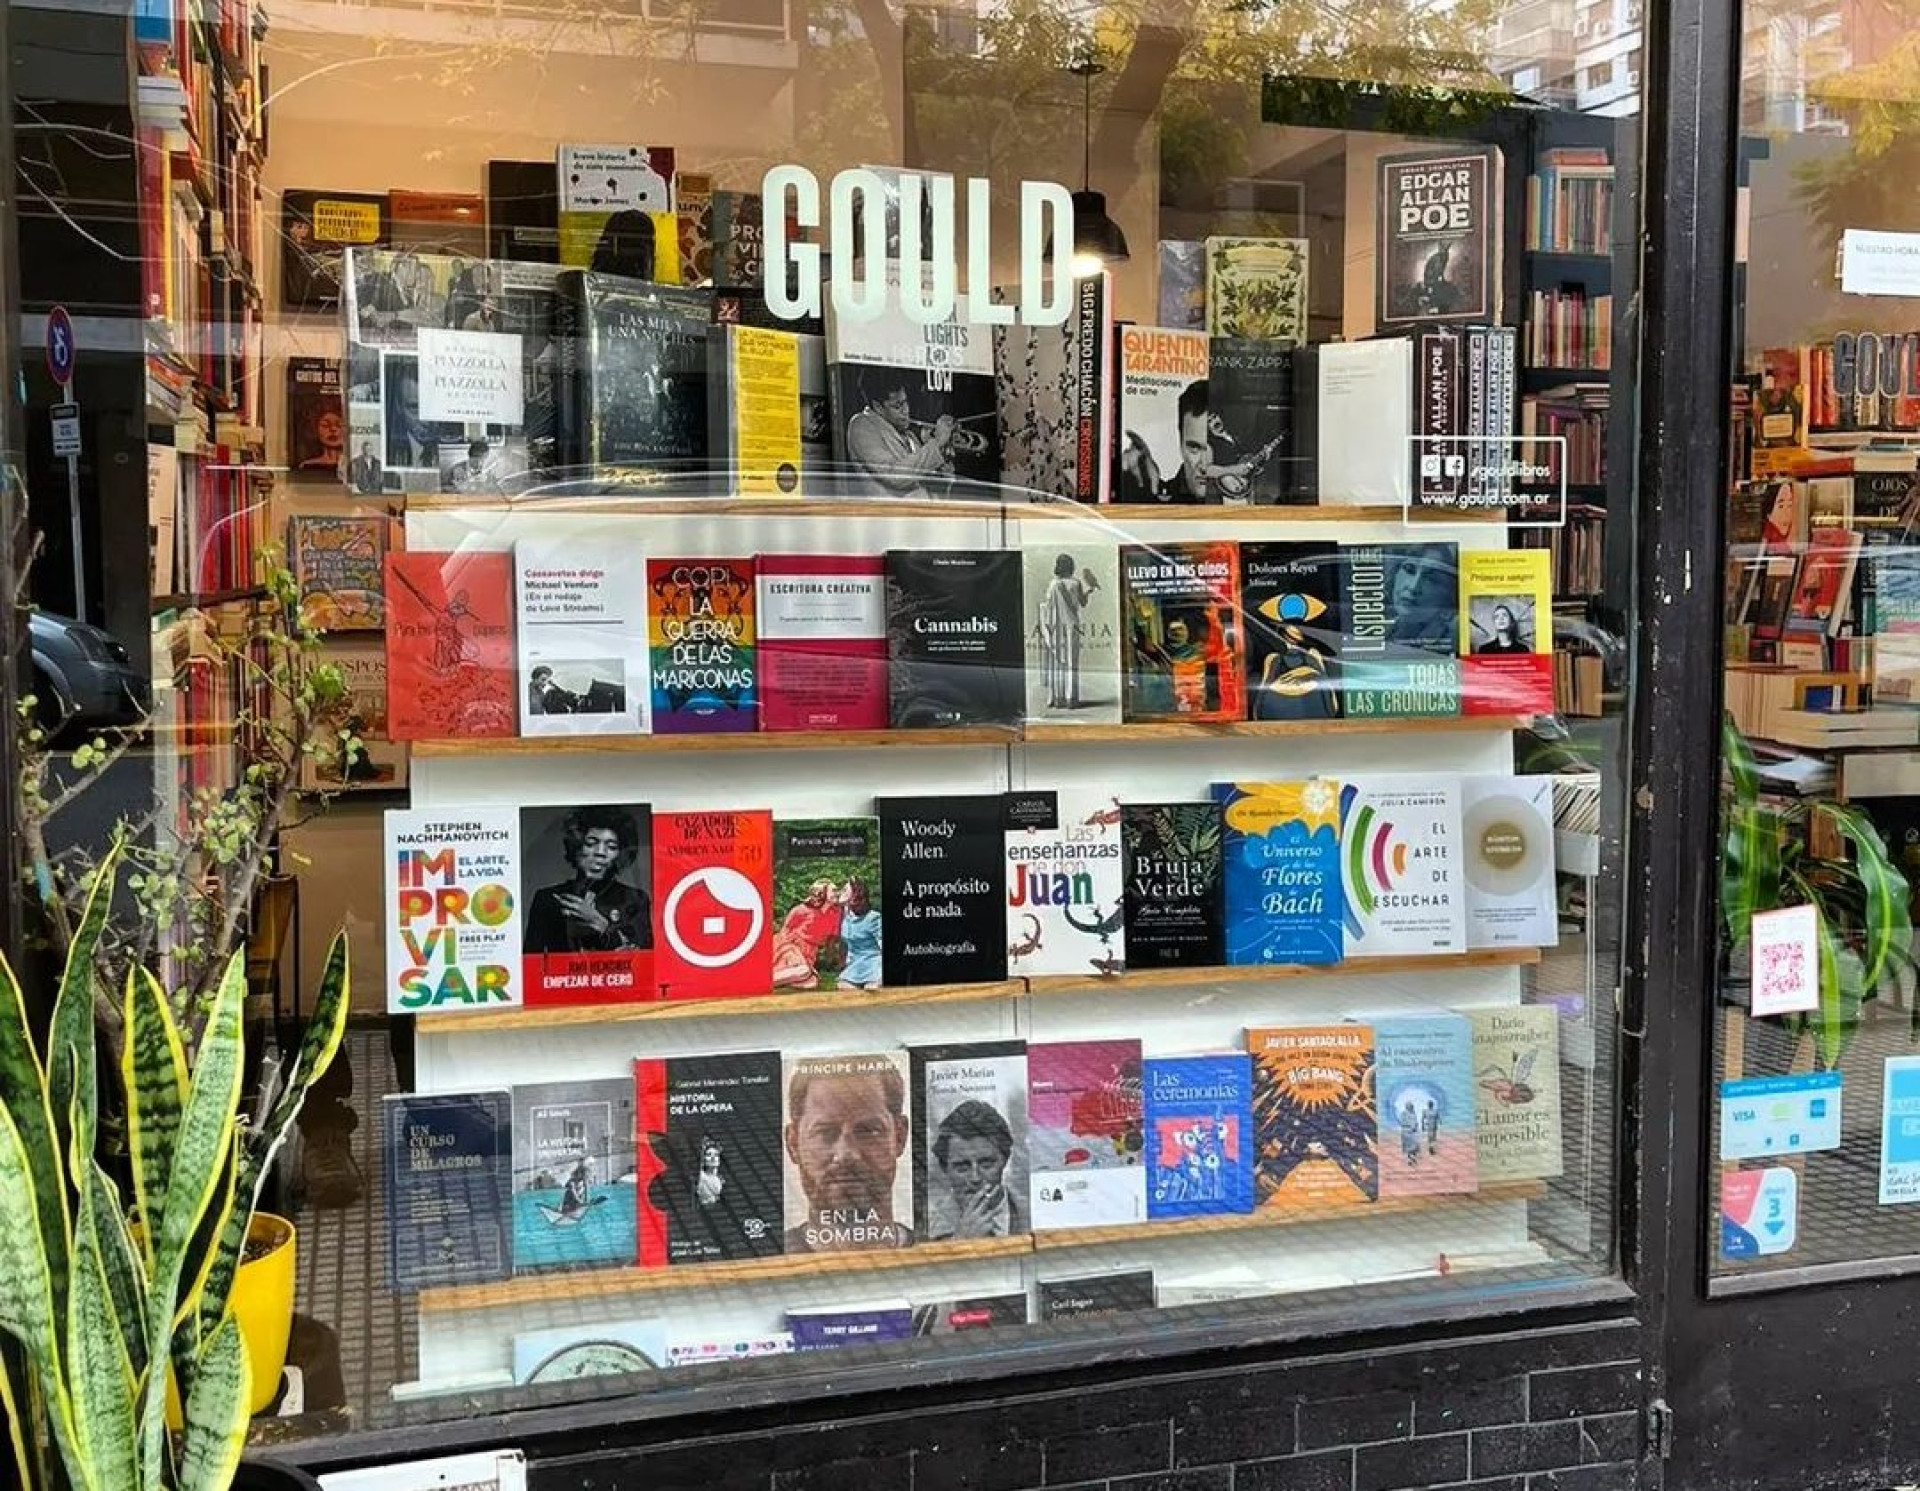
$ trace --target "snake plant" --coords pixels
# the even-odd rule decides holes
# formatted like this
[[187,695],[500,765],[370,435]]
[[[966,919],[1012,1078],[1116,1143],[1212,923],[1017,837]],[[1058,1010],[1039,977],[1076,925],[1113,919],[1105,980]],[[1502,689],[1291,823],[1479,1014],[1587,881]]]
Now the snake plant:
[[[1909,884],[1869,817],[1857,807],[1818,799],[1797,810],[1762,798],[1757,765],[1746,740],[1728,718],[1723,720],[1724,812],[1720,903],[1729,952],[1736,955],[1747,942],[1753,914],[1792,905],[1812,904],[1817,910],[1819,1003],[1812,1012],[1787,1018],[1790,1027],[1812,1036],[1819,1064],[1835,1068],[1859,1023],[1863,1004],[1875,996],[1883,977],[1913,962]],[[1818,857],[1809,842],[1817,833],[1845,843],[1851,855],[1844,859]]]
[[[112,859],[98,873],[70,950],[44,1042],[36,1044],[15,975],[0,962],[0,1334],[0,1382],[20,1484],[32,1491],[217,1491],[231,1483],[248,1422],[249,1374],[245,1346],[227,1299],[266,1168],[297,1114],[305,1092],[334,1059],[345,1024],[349,970],[344,935],[333,942],[314,1014],[287,1080],[259,1125],[241,1123],[243,954],[226,964],[202,1037],[189,1058],[165,990],[144,968],[132,970],[121,997],[124,1037],[118,1075],[133,1180],[125,1197],[95,1156],[101,1094],[94,1022],[95,958],[114,888]],[[167,1388],[170,1377],[182,1405],[180,1434],[168,1431]]]

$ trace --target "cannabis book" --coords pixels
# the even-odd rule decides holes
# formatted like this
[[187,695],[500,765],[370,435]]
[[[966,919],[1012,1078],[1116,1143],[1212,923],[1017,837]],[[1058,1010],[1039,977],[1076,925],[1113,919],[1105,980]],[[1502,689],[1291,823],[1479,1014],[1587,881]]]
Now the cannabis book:
[[1149,1268],[1054,1280],[1038,1280],[1037,1287],[1042,1322],[1112,1315],[1153,1309],[1155,1305],[1154,1274]]
[[1340,714],[1341,558],[1337,544],[1324,541],[1291,543],[1243,542],[1238,545],[1241,599],[1246,629],[1247,714],[1253,720],[1333,719]]
[[914,1165],[907,1152],[911,1128],[908,1098],[908,1061],[903,1050],[849,1055],[790,1057],[784,1063],[784,1135],[785,1253],[798,1254],[899,1249],[913,1246],[918,1239],[912,1225]]
[[1466,1018],[1450,1011],[1379,1016],[1371,1020],[1375,1042],[1375,1089],[1378,1106],[1380,1197],[1472,1193],[1477,1188],[1478,1166],[1475,1132],[1475,1088],[1472,1026]]
[[1437,775],[1371,777],[1343,782],[1341,789],[1341,855],[1344,873],[1345,933],[1347,952],[1364,956],[1461,953],[1467,949],[1459,779]]
[[653,731],[660,734],[753,732],[758,722],[755,662],[755,570],[752,558],[651,559],[646,564]]
[[668,1363],[666,1324],[654,1318],[644,1319],[564,1325],[512,1335],[513,1379],[516,1385],[576,1382],[585,1378],[650,1372],[664,1369]]
[[1121,805],[1121,825],[1125,900],[1123,940],[1126,965],[1133,969],[1218,966],[1225,963],[1221,807],[1212,801]]
[[1223,817],[1223,873],[1227,962],[1231,965],[1337,963],[1345,953],[1341,852],[1340,783],[1322,778],[1288,782],[1214,784],[1213,795]]
[[1264,505],[1310,501],[1291,472],[1293,415],[1293,349],[1278,342],[1247,337],[1214,337],[1210,344],[1208,386],[1208,431],[1210,454],[1206,477],[1209,499],[1236,505]]
[[1118,381],[1118,453],[1113,483],[1115,501],[1191,504],[1221,503],[1221,491],[1209,481],[1208,470],[1215,461],[1209,403],[1210,343],[1203,331],[1128,325],[1119,328]]
[[1462,830],[1461,836],[1467,948],[1555,945],[1559,939],[1554,824],[1553,780],[1551,776],[1468,775],[1460,779]]
[[1503,714],[1548,715],[1554,712],[1552,621],[1552,552],[1543,548],[1465,552],[1459,556],[1461,710],[1468,715]]
[[1345,714],[1351,718],[1395,716],[1448,716],[1460,713],[1458,550],[1452,542],[1347,545],[1342,548],[1341,645],[1342,696]]
[[1559,1065],[1559,1013],[1551,1006],[1479,1007],[1464,1011],[1473,1026],[1473,1057],[1478,1093],[1476,1125],[1479,1178],[1482,1185],[1557,1176],[1562,1173],[1561,1088]]
[[510,1276],[511,1109],[507,1092],[387,1095],[382,1102],[386,1136],[385,1181],[389,1287],[399,1294],[426,1288],[498,1280]]
[[1501,322],[1503,156],[1497,146],[1488,145],[1471,149],[1384,155],[1378,161],[1376,330],[1384,334],[1424,322]]
[[520,813],[520,904],[522,908],[523,1002],[529,1006],[577,1006],[636,1003],[657,997],[653,963],[651,813],[648,805],[627,803],[521,808]]
[[1028,1062],[1024,1041],[996,1041],[912,1048],[909,1052],[914,1141],[915,1228],[923,1240],[1016,1236],[1028,1232]]
[[1123,936],[1124,886],[1119,805],[1094,791],[1015,790],[1006,794],[1005,840],[1006,929],[1009,975],[1109,975],[1124,970]]
[[761,729],[772,731],[842,731],[884,729],[888,724],[887,597],[884,561],[868,556],[761,554],[757,564],[757,663]]
[[1120,622],[1118,552],[1113,544],[1060,542],[1028,545],[1022,552],[1025,641],[1026,722],[1047,724],[1115,724],[1120,722]]
[[469,550],[456,553],[413,551],[386,555],[388,726],[393,740],[490,738],[512,736],[516,731],[513,556],[506,553]]
[[645,591],[646,561],[638,541],[603,537],[591,540],[572,538],[522,539],[515,546],[513,558],[519,602],[519,667],[523,694],[522,735],[639,734],[652,728]]
[[291,357],[287,359],[286,386],[287,474],[293,479],[316,478],[337,481],[344,479],[346,424],[343,405],[340,362],[331,358]]
[[1315,1211],[1374,1201],[1378,1198],[1373,1031],[1369,1025],[1346,1024],[1314,1027],[1249,1029],[1246,1036],[1253,1063],[1257,1206],[1264,1208]]
[[575,475],[602,480],[622,470],[693,471],[703,469],[708,452],[708,352],[709,298],[707,292],[574,269],[559,276],[557,339],[560,353],[559,461]]
[[384,567],[388,546],[389,520],[383,517],[297,515],[289,519],[288,546],[290,565],[300,593],[300,616],[303,624],[331,634],[382,630],[386,622]]
[[1146,1184],[1142,1155],[1144,1122],[1141,1043],[1137,1038],[1032,1044],[1028,1049],[1028,1101],[1031,1219],[1035,1231],[1078,1227],[1124,1225],[1145,1220]]
[[1113,330],[1110,277],[1104,272],[1073,277],[1068,317],[1056,327],[1016,323],[994,328],[992,339],[997,417],[1002,451],[1001,480],[1010,487],[1092,504],[1106,500],[1111,441]]
[[1229,540],[1125,545],[1121,547],[1123,715],[1128,722],[1180,721],[1223,722],[1244,719],[1244,683],[1236,545]]
[[513,1007],[522,1004],[520,915],[515,896],[520,883],[517,809],[510,808],[388,810],[384,820],[387,922],[387,1011],[391,1013]]
[[1018,724],[1022,714],[1024,654],[1021,619],[1021,555],[1015,550],[892,550],[886,555],[889,712],[892,728],[906,729]]
[[637,1257],[634,1091],[630,1077],[524,1084],[513,1089],[513,1253],[515,1274],[594,1266],[633,1266]]
[[654,971],[662,999],[716,999],[766,993],[773,981],[773,814],[748,808],[698,813],[655,813],[653,820]]
[[1310,243],[1305,239],[1209,237],[1206,241],[1206,329],[1210,337],[1251,338],[1295,347],[1310,342],[1308,286]]
[[875,799],[881,838],[881,903],[884,909],[883,982],[890,986],[1001,981],[1007,977],[1004,864],[1003,799],[998,795]]
[[778,1256],[783,1249],[783,1189],[781,1153],[782,1063],[778,1052],[766,1051],[640,1059],[634,1063],[638,1168],[638,1262],[644,1267]]
[[1243,1053],[1146,1058],[1144,1065],[1144,1111],[1148,1217],[1153,1219],[1252,1212],[1254,1205],[1253,1139],[1251,1109],[1252,1083],[1249,1057]]
[[881,984],[883,927],[879,821],[869,817],[782,819],[774,821],[774,865],[772,983],[775,990],[871,989]]

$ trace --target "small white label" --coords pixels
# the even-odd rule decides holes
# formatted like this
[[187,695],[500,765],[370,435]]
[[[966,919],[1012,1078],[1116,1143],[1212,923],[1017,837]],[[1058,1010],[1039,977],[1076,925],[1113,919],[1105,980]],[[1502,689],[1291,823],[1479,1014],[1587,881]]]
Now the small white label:
[[1751,919],[1751,1015],[1758,1017],[1815,1010],[1819,1001],[1818,944],[1818,911],[1809,904],[1754,914]]
[[51,424],[53,452],[56,457],[79,456],[82,451],[82,441],[79,406],[75,403],[65,403],[51,406]]
[[517,427],[523,423],[524,396],[520,337],[501,333],[421,328],[418,334],[420,418],[429,422],[473,422]]
[[1849,229],[1843,232],[1840,248],[1840,278],[1842,293],[1862,295],[1920,297],[1920,233]]

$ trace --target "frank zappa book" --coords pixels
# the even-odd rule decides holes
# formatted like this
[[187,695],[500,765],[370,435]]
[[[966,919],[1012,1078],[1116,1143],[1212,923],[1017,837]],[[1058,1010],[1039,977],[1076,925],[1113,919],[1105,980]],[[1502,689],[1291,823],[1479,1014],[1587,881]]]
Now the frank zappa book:
[[1255,720],[1300,720],[1337,718],[1341,711],[1339,678],[1341,557],[1335,542],[1243,543],[1239,545],[1241,600],[1246,628],[1248,718]]
[[651,814],[647,804],[602,804],[559,807],[527,807],[519,810],[524,1004],[531,1006],[576,1006],[634,1003],[656,998],[653,965]]
[[343,257],[348,247],[372,247],[387,240],[387,198],[383,195],[290,189],[283,193],[281,232],[282,254],[282,306],[290,310],[320,310],[338,305],[342,297]]
[[1474,1123],[1475,1090],[1471,1025],[1464,1016],[1446,1011],[1381,1016],[1372,1020],[1376,1052],[1375,1080],[1381,1141],[1379,1148],[1380,1194],[1383,1198],[1437,1194],[1469,1194],[1477,1188],[1478,1168]]
[[1448,716],[1460,713],[1458,549],[1452,542],[1343,546],[1341,671],[1345,712],[1349,718],[1396,716]]
[[498,738],[516,732],[513,555],[469,550],[458,553],[411,551],[386,556],[387,642],[390,735],[394,740]]
[[1213,793],[1222,810],[1224,827],[1223,872],[1228,964],[1334,964],[1345,956],[1340,784],[1322,777],[1296,781],[1214,784]]
[[1385,155],[1379,161],[1376,328],[1381,333],[1403,330],[1422,322],[1501,322],[1503,155],[1496,145],[1475,148]]
[[630,539],[560,537],[520,540],[512,553],[519,604],[519,664],[524,701],[521,733],[530,736],[644,733],[651,725],[646,599],[640,583],[647,566],[639,543]]
[[1064,499],[1090,503],[1102,502],[1107,492],[1111,434],[1113,332],[1110,279],[1105,272],[1074,277],[1068,317],[1058,326],[1007,325],[993,329],[996,400],[1003,462],[1001,480],[1009,486]]
[[907,1152],[910,1135],[907,1056],[902,1050],[876,1053],[788,1058],[784,1068],[785,1252],[790,1255],[908,1248],[918,1240],[913,1226],[913,1162]]
[[410,1293],[424,1288],[499,1280],[511,1275],[510,1227],[511,1111],[507,1092],[388,1095],[384,1100],[389,1283],[396,1292]]
[[774,868],[772,981],[775,991],[870,989],[881,984],[883,927],[880,874],[880,831],[877,817],[780,819],[774,822]]
[[1477,1129],[1479,1178],[1482,1185],[1557,1176],[1562,1172],[1559,1012],[1551,1006],[1473,1008],[1465,1012],[1473,1025],[1473,1058],[1478,1092]]
[[1310,245],[1305,239],[1211,237],[1206,240],[1206,330],[1212,338],[1248,338],[1299,347],[1308,343],[1308,284]]
[[1127,325],[1119,329],[1119,428],[1114,490],[1116,502],[1152,502],[1187,505],[1222,502],[1222,492],[1208,477],[1214,458],[1209,396],[1209,340],[1202,331]]
[[325,358],[292,357],[287,360],[287,469],[294,479],[315,478],[336,481],[344,479],[346,428],[339,361]]
[[660,734],[753,732],[758,722],[755,658],[755,572],[752,558],[650,559],[647,564],[653,731]]
[[884,983],[888,986],[996,982],[1007,978],[1004,863],[1003,797],[994,794],[927,798],[877,798],[875,804],[881,834],[881,900],[886,919],[882,957]]
[[1039,1280],[1037,1285],[1040,1308],[1040,1320],[1044,1322],[1111,1315],[1153,1309],[1155,1305],[1154,1275],[1150,1268],[1057,1280]]
[[920,1238],[930,1241],[1015,1236],[1029,1231],[1027,1183],[1028,1077],[1026,1046],[1021,1040],[913,1048],[910,1052],[914,1132],[915,1226]]
[[388,924],[388,1012],[393,1013],[514,1007],[521,1004],[521,928],[515,893],[520,883],[517,811],[511,808],[449,809],[389,810],[384,822]]
[[1121,549],[1123,713],[1128,722],[1182,721],[1223,722],[1242,720],[1245,707],[1236,546],[1230,541],[1124,545]]
[[513,1088],[513,1252],[515,1274],[584,1267],[633,1266],[637,1257],[634,1087],[629,1077],[521,1085]]
[[883,559],[865,556],[762,554],[757,563],[757,663],[761,729],[769,731],[841,731],[886,729],[888,723],[887,592]]
[[1112,544],[1032,543],[1023,552],[1027,724],[1120,723],[1120,655],[1118,551]]
[[1467,950],[1459,778],[1409,775],[1351,779],[1341,783],[1341,841],[1344,870],[1345,934],[1347,952],[1369,956],[1458,953]]
[[1124,970],[1124,883],[1119,806],[1115,800],[1091,791],[1016,790],[1006,795],[1006,928],[1010,975],[1113,975]]
[[671,1000],[766,995],[771,987],[772,820],[769,811],[716,810],[654,815],[655,974],[661,997]]
[[560,353],[559,460],[573,475],[605,480],[623,471],[696,471],[706,463],[708,430],[708,331],[710,307],[707,292],[576,269],[560,275],[557,338]]
[[740,1052],[721,1055],[642,1059],[634,1062],[639,1183],[637,1193],[640,1267],[778,1256],[783,1248],[783,1187],[780,1148],[782,1064],[777,1052]]
[[1226,962],[1222,894],[1222,819],[1220,806],[1210,801],[1121,805],[1121,823],[1125,887],[1124,951],[1128,968],[1216,967]]
[[1034,1230],[1133,1224],[1146,1218],[1145,1170],[1142,1163],[1143,1111],[1141,1042],[1136,1039],[1033,1044],[1028,1049],[1028,1101],[1031,1214]]
[[1252,1212],[1254,1204],[1251,1062],[1245,1053],[1218,1054],[1148,1058],[1144,1064],[1144,1105],[1148,1217],[1153,1219]]
[[1370,1026],[1348,1024],[1316,1027],[1250,1029],[1246,1035],[1253,1062],[1257,1206],[1312,1211],[1377,1200],[1379,1190],[1374,1087],[1374,1035]]
[[1299,481],[1290,479],[1294,351],[1276,342],[1244,337],[1216,337],[1211,341],[1207,390],[1209,455],[1205,474],[1210,498],[1231,505],[1267,505],[1310,501]]
[[1021,620],[1021,556],[1018,550],[893,550],[886,555],[888,660],[890,723],[896,729],[937,728],[1017,724],[1022,716],[1024,655]]

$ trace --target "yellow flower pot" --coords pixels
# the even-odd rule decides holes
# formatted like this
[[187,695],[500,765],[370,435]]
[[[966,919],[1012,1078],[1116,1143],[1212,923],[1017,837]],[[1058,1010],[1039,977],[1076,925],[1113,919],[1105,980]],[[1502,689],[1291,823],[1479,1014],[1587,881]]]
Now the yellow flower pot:
[[265,1212],[254,1214],[249,1227],[248,1251],[260,1255],[242,1263],[237,1271],[229,1301],[246,1345],[251,1374],[250,1413],[259,1414],[271,1404],[278,1390],[287,1355],[296,1288],[297,1231],[290,1220]]

